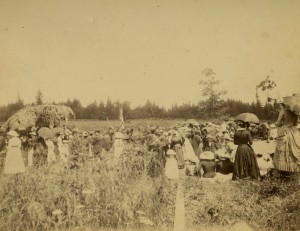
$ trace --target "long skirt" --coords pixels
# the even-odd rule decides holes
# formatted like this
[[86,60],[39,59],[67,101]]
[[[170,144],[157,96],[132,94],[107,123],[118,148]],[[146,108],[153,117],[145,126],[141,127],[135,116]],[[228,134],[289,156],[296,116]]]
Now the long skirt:
[[277,143],[273,160],[274,166],[275,169],[283,171],[292,172],[300,172],[300,133],[297,127],[282,127],[278,129]]
[[22,153],[20,148],[18,147],[12,147],[8,149],[5,161],[4,172],[4,173],[8,174],[12,174],[21,173],[25,172],[25,165],[22,157]]
[[184,156],[184,160],[187,161],[187,160],[192,162],[196,164],[200,163],[199,162],[199,160],[195,153],[192,145],[189,140],[190,139],[186,139],[186,140],[182,148]]
[[234,165],[233,168],[233,175],[232,179],[235,180],[246,178],[259,179],[260,177],[260,173],[255,153],[253,149],[250,145],[244,144],[240,144],[242,145],[239,145],[236,152]]
[[168,179],[178,179],[179,177],[179,172],[176,159],[172,157],[168,157],[167,159],[166,157],[165,174]]

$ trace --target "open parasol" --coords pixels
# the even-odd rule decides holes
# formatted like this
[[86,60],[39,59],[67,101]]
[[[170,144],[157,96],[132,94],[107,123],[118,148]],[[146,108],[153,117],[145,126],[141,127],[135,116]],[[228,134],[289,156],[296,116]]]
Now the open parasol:
[[300,115],[300,95],[295,95],[297,96],[289,96],[283,97],[283,102],[287,105],[288,109],[295,113],[295,114]]
[[54,134],[58,134],[59,133],[64,132],[64,129],[61,127],[56,127],[52,129],[51,129]]
[[252,123],[259,123],[260,121],[256,115],[252,113],[241,113],[243,114],[239,114],[235,119],[235,121],[241,120],[240,121]]
[[50,139],[54,138],[55,134],[50,128],[46,127],[41,127],[43,128],[40,128],[37,132],[39,136],[45,139]]

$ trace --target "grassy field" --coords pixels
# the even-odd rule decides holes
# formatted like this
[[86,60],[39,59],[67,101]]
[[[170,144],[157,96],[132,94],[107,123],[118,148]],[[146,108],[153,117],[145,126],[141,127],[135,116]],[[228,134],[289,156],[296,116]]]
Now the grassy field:
[[[29,169],[25,174],[14,176],[7,176],[0,173],[0,231],[15,230],[76,230],[80,231],[121,230],[172,230],[175,208],[176,182],[170,181],[163,177],[151,178],[148,174],[148,165],[152,154],[143,147],[135,147],[128,145],[120,162],[112,162],[112,152],[106,153],[106,158],[99,163],[89,159],[79,170],[74,171],[57,164],[36,169]],[[210,230],[208,231],[223,230],[235,231],[244,229],[234,228],[236,224],[243,222],[251,227],[252,231],[280,231],[286,230],[295,231],[300,230],[300,190],[299,183],[295,178],[277,179],[266,178],[261,181],[252,181],[248,180],[219,182],[206,181],[201,178],[193,176],[183,176],[186,222],[186,230],[191,231]],[[117,127],[120,121],[106,121],[74,120],[69,122],[69,126],[88,131],[97,129],[106,130],[110,126]],[[183,120],[135,120],[126,122],[127,127],[134,127],[139,124],[145,125],[156,125],[166,127],[172,126]],[[255,152],[261,154],[274,152],[276,142],[256,141],[253,145]],[[154,226],[141,223],[141,216],[150,219]]]
[[101,162],[97,162],[92,159],[88,160],[78,169],[71,170],[59,164],[29,169],[24,174],[12,175],[0,175],[0,231],[18,230],[22,231],[37,230],[97,230],[106,229],[131,230],[146,227],[145,231],[150,229],[152,222],[156,228],[169,228],[173,223],[176,185],[168,180],[163,176],[152,178],[148,176],[148,164],[151,158],[148,152],[140,148],[139,150],[129,146],[125,149],[123,157],[118,161],[114,161],[111,153],[107,153]]
[[294,182],[293,180],[285,181],[266,179],[262,181],[253,181],[245,180],[235,182],[231,181],[219,183],[214,183],[207,181],[202,181],[200,178],[190,177],[185,180],[185,188],[186,222],[188,229],[193,230],[198,226],[197,230],[232,230],[232,226],[239,222],[245,222],[256,231],[300,230],[300,192],[298,183]]

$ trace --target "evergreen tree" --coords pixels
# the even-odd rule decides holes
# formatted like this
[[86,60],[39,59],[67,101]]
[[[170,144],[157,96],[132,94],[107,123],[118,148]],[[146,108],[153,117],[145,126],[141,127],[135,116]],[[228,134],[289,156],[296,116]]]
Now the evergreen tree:
[[36,100],[35,104],[38,105],[42,105],[43,103],[43,95],[40,89],[39,89],[35,98]]

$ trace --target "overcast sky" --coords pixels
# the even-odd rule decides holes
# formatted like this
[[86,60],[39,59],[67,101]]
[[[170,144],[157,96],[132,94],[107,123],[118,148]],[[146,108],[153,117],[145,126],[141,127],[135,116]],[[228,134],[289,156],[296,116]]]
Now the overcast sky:
[[300,1],[283,0],[221,0],[217,1],[207,0],[166,0],[162,1],[140,0],[0,0],[0,105],[15,101],[18,95],[27,102],[33,102],[38,88],[42,91],[46,100],[62,101],[76,97],[85,105],[94,101],[106,100],[109,95],[112,100],[129,100],[133,105],[142,104],[148,99],[167,107],[175,103],[189,102],[194,103],[201,99],[201,88],[198,84],[202,70],[206,67],[212,68],[223,83],[219,86],[229,91],[227,97],[249,102],[255,101],[255,86],[268,75],[277,82],[280,97],[300,91]]

